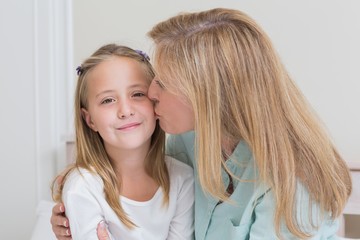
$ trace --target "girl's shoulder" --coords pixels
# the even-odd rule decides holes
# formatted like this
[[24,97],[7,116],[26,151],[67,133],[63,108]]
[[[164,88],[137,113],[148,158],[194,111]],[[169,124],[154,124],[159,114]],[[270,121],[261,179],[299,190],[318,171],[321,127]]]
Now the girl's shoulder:
[[173,182],[175,180],[179,181],[193,180],[194,177],[193,168],[192,168],[188,165],[170,156],[165,156],[165,160],[168,170],[170,178]]
[[69,190],[76,191],[77,189],[88,188],[95,189],[99,189],[101,192],[103,188],[103,182],[99,175],[96,174],[96,173],[84,168],[74,168],[69,174],[65,180],[64,189],[64,191]]

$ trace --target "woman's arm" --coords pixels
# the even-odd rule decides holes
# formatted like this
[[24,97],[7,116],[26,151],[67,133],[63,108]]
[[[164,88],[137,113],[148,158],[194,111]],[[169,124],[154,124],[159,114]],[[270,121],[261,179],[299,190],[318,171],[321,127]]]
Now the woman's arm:
[[[336,235],[339,225],[338,220],[331,220],[329,213],[324,213],[321,215],[318,205],[315,203],[312,204],[310,214],[309,196],[307,191],[299,182],[297,186],[296,201],[297,207],[295,213],[300,227],[312,235],[311,239],[315,240],[320,239],[338,239]],[[275,205],[274,197],[271,190],[266,193],[262,196],[254,210],[255,220],[250,228],[249,237],[253,240],[269,238],[267,239],[277,239],[274,221]],[[289,230],[284,222],[280,226],[280,234],[283,239],[298,239]],[[313,223],[319,228],[314,229],[311,224]]]

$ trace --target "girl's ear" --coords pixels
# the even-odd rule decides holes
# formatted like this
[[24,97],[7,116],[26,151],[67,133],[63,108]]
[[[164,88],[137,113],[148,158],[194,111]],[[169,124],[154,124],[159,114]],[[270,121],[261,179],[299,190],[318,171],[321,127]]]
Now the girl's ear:
[[91,118],[91,116],[89,112],[84,108],[81,108],[81,110],[82,116],[89,128],[90,128],[94,131],[96,132],[98,131],[96,126],[93,122]]

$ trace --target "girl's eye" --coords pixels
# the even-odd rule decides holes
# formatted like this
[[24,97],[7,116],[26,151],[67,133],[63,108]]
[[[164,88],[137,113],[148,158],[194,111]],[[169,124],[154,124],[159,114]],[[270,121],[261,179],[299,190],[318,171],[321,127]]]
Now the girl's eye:
[[136,92],[138,93],[135,93],[131,96],[136,97],[141,97],[145,96],[145,94],[141,92]]
[[115,101],[115,100],[111,98],[106,98],[108,99],[104,99],[102,102],[101,100],[101,104],[107,104]]

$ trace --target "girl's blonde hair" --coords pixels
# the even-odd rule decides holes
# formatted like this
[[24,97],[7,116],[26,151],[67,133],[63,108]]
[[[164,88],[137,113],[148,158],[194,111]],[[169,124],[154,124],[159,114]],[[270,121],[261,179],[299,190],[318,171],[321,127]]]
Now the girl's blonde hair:
[[[122,207],[119,200],[120,191],[119,190],[121,186],[118,185],[118,180],[113,167],[104,147],[103,141],[100,135],[89,127],[82,115],[81,108],[88,108],[87,92],[88,84],[88,74],[102,62],[110,58],[117,57],[126,57],[135,60],[142,68],[144,72],[144,76],[149,84],[154,77],[154,72],[152,67],[144,53],[127,47],[113,44],[103,46],[99,49],[89,58],[85,61],[78,70],[79,76],[75,93],[75,120],[76,142],[76,161],[74,165],[65,171],[63,180],[59,186],[55,186],[55,179],[52,187],[54,201],[61,201],[62,192],[66,177],[73,170],[80,167],[86,169],[99,175],[103,181],[104,185],[104,192],[107,201],[122,222],[129,228],[136,226],[127,216]],[[164,153],[165,133],[160,129],[158,122],[151,139],[151,145],[145,163],[145,167],[148,174],[157,182],[164,192],[164,204],[168,204],[169,198],[170,181],[168,172],[164,158]]]
[[[233,143],[243,139],[248,144],[253,153],[259,173],[259,180],[270,186],[274,194],[276,203],[275,218],[276,231],[279,236],[280,222],[284,220],[291,233],[300,238],[310,237],[310,233],[300,228],[301,224],[296,218],[296,201],[295,196],[297,179],[309,190],[311,201],[317,203],[322,211],[329,211],[334,219],[341,214],[351,190],[351,179],[346,165],[303,96],[290,77],[281,62],[268,37],[253,19],[240,11],[228,9],[213,9],[208,11],[181,14],[156,25],[148,34],[155,42],[154,64],[158,80],[169,90],[187,97],[193,108],[195,116],[196,154],[200,182],[205,192],[220,200],[229,200],[222,180],[221,169],[229,171],[224,163],[222,150],[222,140],[226,139]],[[229,172],[234,178],[240,178]]]

